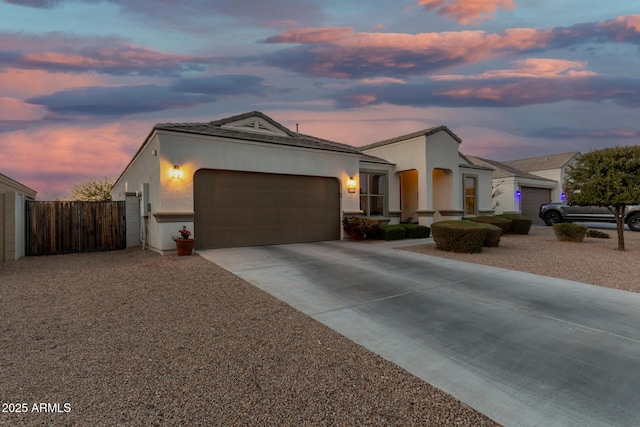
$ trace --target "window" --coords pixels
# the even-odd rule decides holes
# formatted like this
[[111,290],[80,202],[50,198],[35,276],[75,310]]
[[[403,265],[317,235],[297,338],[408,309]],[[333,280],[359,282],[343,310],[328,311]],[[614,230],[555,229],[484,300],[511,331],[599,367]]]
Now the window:
[[360,209],[364,211],[367,216],[383,216],[385,211],[386,183],[386,175],[379,173],[370,173],[362,172],[360,175]]
[[465,215],[476,215],[476,177],[464,176],[464,197]]

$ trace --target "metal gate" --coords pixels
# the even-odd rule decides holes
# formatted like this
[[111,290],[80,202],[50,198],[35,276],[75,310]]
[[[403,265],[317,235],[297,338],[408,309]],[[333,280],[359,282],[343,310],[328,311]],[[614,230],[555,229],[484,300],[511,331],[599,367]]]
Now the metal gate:
[[48,255],[68,253],[113,250],[126,248],[126,228],[125,201],[81,202],[82,201],[61,202],[26,201],[26,255]]

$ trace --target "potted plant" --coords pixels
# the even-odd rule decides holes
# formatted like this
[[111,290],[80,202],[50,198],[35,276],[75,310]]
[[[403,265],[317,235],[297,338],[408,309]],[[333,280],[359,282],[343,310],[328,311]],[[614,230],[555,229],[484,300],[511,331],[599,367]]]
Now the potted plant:
[[191,255],[195,244],[195,239],[191,238],[191,232],[184,225],[179,231],[179,236],[173,236],[172,239],[176,242],[176,246],[177,250],[179,256],[187,256]]

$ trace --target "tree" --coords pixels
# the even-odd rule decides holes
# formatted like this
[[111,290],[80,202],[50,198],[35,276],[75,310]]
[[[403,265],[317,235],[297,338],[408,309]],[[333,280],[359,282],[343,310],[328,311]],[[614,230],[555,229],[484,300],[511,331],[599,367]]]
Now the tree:
[[502,180],[496,184],[492,184],[492,195],[493,205],[492,209],[496,209],[500,204],[500,200],[498,200],[498,197],[503,194],[503,191],[501,187],[504,181]]
[[74,185],[72,192],[71,199],[77,201],[108,201],[112,200],[111,191],[116,179],[109,177],[103,177],[101,178],[88,178],[79,184]]
[[624,251],[624,219],[626,206],[640,203],[640,146],[629,146],[627,147],[615,147],[592,151],[579,156],[576,160],[568,169],[565,180],[565,188],[567,192],[569,202],[578,205],[608,207],[613,213],[616,219],[618,239],[618,250]]

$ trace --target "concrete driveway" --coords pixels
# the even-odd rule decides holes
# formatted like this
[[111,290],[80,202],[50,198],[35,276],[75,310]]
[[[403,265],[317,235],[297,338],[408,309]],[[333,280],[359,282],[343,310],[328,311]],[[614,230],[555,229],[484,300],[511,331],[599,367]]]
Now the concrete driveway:
[[640,294],[594,286],[518,272],[437,258],[393,249],[399,242],[369,243],[338,241],[332,242],[197,251],[203,256],[428,382],[449,393],[502,424],[509,426],[640,426]]

